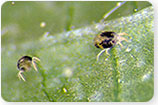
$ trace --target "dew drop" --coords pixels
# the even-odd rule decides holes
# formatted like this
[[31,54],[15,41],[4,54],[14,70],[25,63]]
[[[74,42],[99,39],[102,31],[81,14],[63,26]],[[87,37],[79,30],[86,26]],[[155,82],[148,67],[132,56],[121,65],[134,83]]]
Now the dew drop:
[[73,70],[71,68],[67,67],[65,69],[64,67],[63,74],[67,77],[71,77],[73,74]]

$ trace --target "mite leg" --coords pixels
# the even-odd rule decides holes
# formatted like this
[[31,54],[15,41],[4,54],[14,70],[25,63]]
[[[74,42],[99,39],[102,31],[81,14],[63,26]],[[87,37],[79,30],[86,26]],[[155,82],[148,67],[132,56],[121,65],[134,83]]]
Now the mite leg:
[[120,36],[124,35],[128,35],[129,34],[122,32],[124,33],[121,33],[117,34]]
[[37,71],[38,71],[35,61],[40,61],[40,59],[36,57],[33,57],[32,60],[32,64],[36,72]]
[[119,33],[118,36],[118,40],[117,44],[119,44],[122,48],[123,46],[121,42],[124,41],[128,42],[129,41],[125,38],[121,36],[124,35],[129,35],[126,33]]
[[126,38],[122,37],[120,37],[120,42],[123,41],[129,42],[128,41]]
[[40,61],[40,59],[36,57],[31,58],[34,60],[32,61]]
[[109,49],[104,49],[100,51],[97,56],[96,60],[99,61],[99,57],[103,54],[102,53],[106,52],[107,55],[111,55],[108,53]]
[[22,74],[22,72],[25,72],[23,71],[19,71],[18,76],[18,77],[21,81],[21,79],[24,81],[26,81]]
[[38,71],[36,64],[34,61],[32,61],[33,68],[36,70],[34,71]]

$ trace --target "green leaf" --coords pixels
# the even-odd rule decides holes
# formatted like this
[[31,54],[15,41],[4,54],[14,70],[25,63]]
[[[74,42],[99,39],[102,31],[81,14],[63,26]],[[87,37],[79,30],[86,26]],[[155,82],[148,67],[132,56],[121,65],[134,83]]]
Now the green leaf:
[[[127,17],[122,17],[114,20],[106,21],[103,23],[97,23],[74,30],[69,31],[54,35],[49,33],[45,33],[38,41],[24,43],[19,45],[15,47],[13,45],[3,46],[2,49],[2,69],[1,73],[2,79],[1,78],[2,84],[2,97],[7,101],[67,101],[71,102],[82,101],[137,101],[148,101],[152,98],[154,90],[154,45],[153,16],[153,7],[149,7]],[[100,56],[99,62],[96,61],[96,56],[101,50],[96,48],[93,43],[93,38],[102,31],[113,31],[117,33],[125,32],[129,35],[124,37],[129,40],[126,42],[122,41],[123,47],[117,45],[109,50],[110,56],[109,56],[104,53]],[[19,58],[25,55],[29,55],[39,57],[41,61],[38,65],[38,73],[33,69],[29,72],[24,73],[24,77],[26,78],[26,82],[21,81],[20,82],[16,76],[18,72],[16,69],[16,63]]]

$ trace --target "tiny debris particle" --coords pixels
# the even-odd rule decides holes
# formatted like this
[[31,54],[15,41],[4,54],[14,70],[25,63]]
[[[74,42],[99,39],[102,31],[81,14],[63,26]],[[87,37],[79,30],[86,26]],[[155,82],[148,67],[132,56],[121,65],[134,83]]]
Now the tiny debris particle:
[[43,28],[47,25],[46,24],[45,22],[41,22],[40,25],[41,28]]
[[151,76],[151,72],[146,73],[148,74],[143,75],[142,80],[143,81],[144,81],[148,80]]
[[118,83],[122,82],[120,81],[122,80],[118,79]]
[[127,47],[125,51],[128,52],[130,52],[132,49],[128,47]]
[[119,2],[115,5],[118,6],[122,5],[121,4],[121,2]]
[[138,10],[139,9],[134,9],[134,12],[137,12]]
[[89,97],[87,98],[88,102],[90,102],[90,98]]
[[64,93],[67,93],[67,89],[65,88],[63,88]]

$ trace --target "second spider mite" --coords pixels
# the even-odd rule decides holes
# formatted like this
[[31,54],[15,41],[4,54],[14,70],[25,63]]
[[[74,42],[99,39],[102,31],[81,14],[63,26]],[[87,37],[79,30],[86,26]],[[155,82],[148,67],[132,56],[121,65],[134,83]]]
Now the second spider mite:
[[113,47],[117,44],[120,44],[118,45],[122,46],[121,42],[123,41],[127,41],[128,40],[121,36],[124,35],[128,35],[125,33],[118,33],[118,34],[114,32],[110,31],[105,31],[103,32],[94,38],[94,45],[98,48],[104,49],[97,55],[97,61],[98,61],[101,54],[106,51],[107,55],[108,53],[109,55],[108,50]]
[[18,74],[19,79],[23,79],[21,80],[26,81],[22,74],[23,72],[28,71],[31,69],[32,65],[33,65],[35,71],[38,71],[36,65],[36,61],[40,61],[40,59],[36,57],[24,56],[20,58],[17,63],[17,68],[20,70]]

